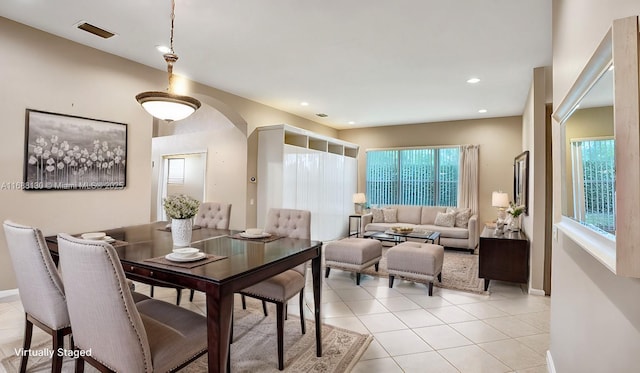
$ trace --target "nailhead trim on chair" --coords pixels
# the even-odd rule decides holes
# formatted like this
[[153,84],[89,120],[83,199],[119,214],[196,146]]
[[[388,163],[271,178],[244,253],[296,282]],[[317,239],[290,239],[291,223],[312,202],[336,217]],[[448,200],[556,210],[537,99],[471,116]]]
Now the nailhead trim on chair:
[[[131,317],[131,314],[126,306],[124,295],[122,290],[122,286],[119,286],[120,294],[122,301],[123,301],[121,305],[125,306],[124,309],[130,323],[133,329],[135,330],[139,345],[138,345],[141,349],[142,354],[144,357],[144,349],[141,337],[139,331],[135,326]],[[113,258],[110,254],[105,245],[111,246],[107,243],[100,244],[96,243],[82,243],[91,246],[99,247],[100,249],[104,250],[111,260],[109,261],[113,272],[117,278],[117,271],[113,264],[115,259]],[[112,367],[95,358],[94,359],[99,362],[113,371],[116,371]],[[78,243],[70,241],[62,237],[58,236],[58,239],[62,239],[75,245],[78,245]],[[145,372],[146,371],[153,371],[153,368],[150,370],[146,363],[146,359],[144,359]],[[119,262],[120,258],[116,258],[115,260]],[[151,358],[149,355],[149,361]]]
[[[6,224],[13,228],[20,229],[25,229],[31,231],[34,235],[37,241],[41,247],[47,247],[46,243],[41,241],[40,237],[37,233],[39,230],[36,228],[27,227],[23,226],[19,226],[12,224]],[[66,303],[66,295],[61,287],[60,288],[51,275],[50,272],[46,272],[51,282],[58,291]],[[44,257],[42,250],[38,250],[42,261],[47,267],[47,262]],[[49,268],[50,271],[53,270],[57,271],[57,268]],[[62,328],[72,326],[68,324],[61,327]]]

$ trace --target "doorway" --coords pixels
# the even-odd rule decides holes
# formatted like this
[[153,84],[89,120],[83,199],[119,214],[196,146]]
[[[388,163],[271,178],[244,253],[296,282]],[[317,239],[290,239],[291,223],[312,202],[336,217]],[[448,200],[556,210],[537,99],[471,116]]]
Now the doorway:
[[207,152],[202,152],[198,153],[162,155],[162,164],[157,205],[157,220],[168,220],[163,207],[163,199],[169,195],[178,194],[184,194],[192,197],[201,202],[205,200],[206,161],[207,157]]

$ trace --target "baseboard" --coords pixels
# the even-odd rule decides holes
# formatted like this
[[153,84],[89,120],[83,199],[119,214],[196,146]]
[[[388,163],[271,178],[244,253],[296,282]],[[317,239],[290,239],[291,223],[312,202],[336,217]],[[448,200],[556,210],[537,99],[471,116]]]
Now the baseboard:
[[547,366],[547,371],[550,373],[556,373],[555,367],[554,365],[552,356],[550,351],[548,349],[546,354]]
[[1,302],[3,298],[5,298],[19,294],[19,292],[17,288],[13,289],[5,290],[0,291],[0,300]]
[[529,288],[528,292],[530,295],[545,296],[546,294],[544,290],[539,289]]

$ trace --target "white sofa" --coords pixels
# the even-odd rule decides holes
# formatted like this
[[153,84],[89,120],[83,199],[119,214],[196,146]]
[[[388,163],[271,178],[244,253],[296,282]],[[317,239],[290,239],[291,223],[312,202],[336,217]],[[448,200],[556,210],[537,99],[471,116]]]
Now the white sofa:
[[419,229],[440,232],[440,245],[448,247],[467,249],[471,251],[475,250],[478,244],[478,230],[477,215],[470,216],[467,227],[451,227],[435,225],[436,216],[439,212],[444,213],[447,211],[447,207],[431,206],[396,205],[384,206],[385,209],[397,209],[396,222],[373,222],[373,214],[369,213],[362,216],[362,231],[366,232],[377,231],[383,232],[394,226],[410,226]]

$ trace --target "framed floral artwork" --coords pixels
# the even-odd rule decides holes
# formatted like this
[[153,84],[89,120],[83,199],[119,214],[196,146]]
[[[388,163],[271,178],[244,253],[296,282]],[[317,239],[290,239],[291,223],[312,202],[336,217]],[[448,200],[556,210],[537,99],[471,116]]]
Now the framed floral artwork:
[[27,109],[26,114],[24,180],[23,189],[28,190],[82,190],[105,189],[123,189],[126,185],[127,124]]

